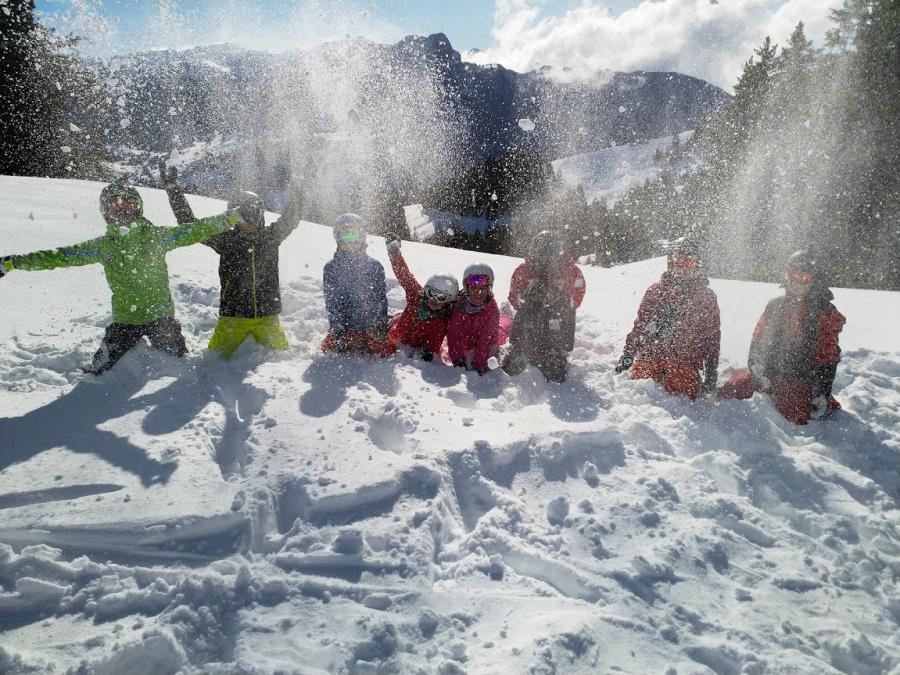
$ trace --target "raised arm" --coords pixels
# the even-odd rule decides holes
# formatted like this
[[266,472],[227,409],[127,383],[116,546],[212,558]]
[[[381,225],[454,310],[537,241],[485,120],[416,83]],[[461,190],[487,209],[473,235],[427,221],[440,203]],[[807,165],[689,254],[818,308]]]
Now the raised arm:
[[394,274],[404,291],[406,298],[408,304],[415,304],[418,300],[419,293],[421,292],[422,288],[409,269],[401,252],[398,245],[393,250],[389,244],[388,248],[389,254],[389,259]]
[[298,226],[303,211],[304,199],[304,195],[299,186],[292,186],[290,189],[289,200],[282,214],[276,222],[272,225],[276,239],[280,245]]
[[55,269],[55,268],[81,266],[100,262],[102,237],[70,246],[65,246],[54,249],[38,251],[26,254],[11,256],[10,268],[31,271]]
[[166,191],[171,208],[179,224],[193,223],[197,220],[187,200],[182,187],[178,182],[178,177],[176,167],[170,167],[167,169],[165,160],[162,157],[159,162],[160,185]]
[[171,228],[159,228],[165,231],[161,242],[162,248],[167,251],[197,243],[203,242],[230,229],[238,222],[239,218],[236,213],[229,213],[213,216]]

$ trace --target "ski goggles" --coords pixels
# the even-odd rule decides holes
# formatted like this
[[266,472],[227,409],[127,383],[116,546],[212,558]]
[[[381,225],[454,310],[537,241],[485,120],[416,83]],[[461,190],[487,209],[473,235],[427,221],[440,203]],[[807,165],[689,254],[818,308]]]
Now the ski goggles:
[[362,239],[360,232],[350,230],[341,231],[338,237],[338,243],[359,243]]
[[788,276],[790,280],[796,283],[803,284],[807,284],[811,283],[813,276],[811,272],[802,271],[802,270],[793,269],[789,271]]
[[449,302],[452,298],[448,293],[429,287],[425,287],[424,291],[424,295],[427,300],[432,300],[444,304]]
[[676,255],[673,259],[672,263],[674,267],[686,270],[695,270],[699,265],[701,260],[697,257]]
[[465,278],[465,283],[467,287],[484,287],[488,288],[492,285],[490,276],[485,274],[475,274]]

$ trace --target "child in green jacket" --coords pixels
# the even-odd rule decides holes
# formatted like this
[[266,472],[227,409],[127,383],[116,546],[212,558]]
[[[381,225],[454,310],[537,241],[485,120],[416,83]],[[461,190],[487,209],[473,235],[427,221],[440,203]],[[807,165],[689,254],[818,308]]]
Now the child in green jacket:
[[11,270],[44,270],[98,263],[102,265],[112,294],[113,323],[108,326],[101,344],[86,372],[97,375],[109,369],[145,336],[154,347],[177,356],[183,356],[187,350],[180,323],[174,318],[174,305],[170,290],[165,256],[170,250],[204,241],[233,227],[242,218],[236,211],[173,227],[157,227],[143,217],[143,202],[137,190],[131,185],[115,182],[104,187],[100,196],[100,208],[107,225],[106,234],[83,243],[30,253],[3,257],[0,263],[0,276]]

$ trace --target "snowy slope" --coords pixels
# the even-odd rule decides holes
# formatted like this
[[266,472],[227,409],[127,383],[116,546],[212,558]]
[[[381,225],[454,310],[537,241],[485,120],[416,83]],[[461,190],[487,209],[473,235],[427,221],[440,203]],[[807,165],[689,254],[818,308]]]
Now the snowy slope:
[[[630,189],[656,177],[664,168],[680,171],[694,171],[696,162],[692,159],[683,160],[676,166],[654,160],[654,155],[657,150],[665,151],[672,146],[673,136],[665,136],[642,143],[614,146],[601,150],[561,158],[552,162],[553,167],[570,187],[582,186],[588,202],[605,199],[610,206]],[[677,134],[682,144],[692,136],[693,130]]]
[[[615,377],[612,368],[643,291],[662,269],[658,260],[612,269],[584,268],[589,289],[579,318],[570,382],[550,386],[531,371],[511,380],[498,371],[482,377],[398,356],[381,362],[318,355],[326,324],[319,278],[334,245],[329,229],[304,222],[281,249],[284,320],[293,348],[277,355],[247,343],[229,363],[203,351],[216,319],[216,257],[202,245],[170,253],[171,285],[192,353],[181,362],[140,347],[100,380],[79,375],[109,322],[108,294],[99,267],[12,274],[0,281],[4,318],[0,332],[0,672],[125,672],[566,673],[900,673],[900,525],[898,469],[900,454],[900,293],[838,290],[836,304],[848,318],[835,391],[846,410],[832,420],[798,429],[783,421],[764,398],[715,404],[667,398],[654,384]],[[95,206],[99,184],[0,177],[0,254],[79,241],[103,231]],[[775,286],[713,280],[723,313],[723,372],[743,364],[753,324]],[[417,277],[442,268],[458,274],[476,255],[409,243],[403,250]],[[142,189],[149,218],[160,225],[173,222],[162,192]],[[502,297],[517,260],[479,255],[494,265]],[[223,203],[191,197],[198,215],[216,213]],[[403,296],[389,272],[390,305],[400,308]],[[382,240],[373,237],[369,252],[386,263]]]
[[[404,207],[405,220],[411,236],[418,241],[428,241],[437,231],[451,236],[454,231],[463,231],[471,234],[477,232],[487,233],[492,223],[486,218],[461,216],[457,214],[424,207],[420,204],[412,204]],[[508,226],[508,219],[502,216],[493,222],[497,227]]]

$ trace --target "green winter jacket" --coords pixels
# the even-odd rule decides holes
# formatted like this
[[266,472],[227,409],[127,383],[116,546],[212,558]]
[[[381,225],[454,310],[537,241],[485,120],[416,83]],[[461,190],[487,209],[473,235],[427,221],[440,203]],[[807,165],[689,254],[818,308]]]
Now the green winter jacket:
[[237,221],[237,215],[227,214],[210,217],[176,227],[159,227],[140,217],[128,228],[108,223],[106,235],[79,244],[14,256],[13,267],[20,270],[43,270],[99,263],[103,265],[106,278],[112,293],[112,310],[114,323],[144,325],[174,315],[174,305],[169,287],[168,271],[165,256],[167,252],[176,248],[202,242],[231,228]]

